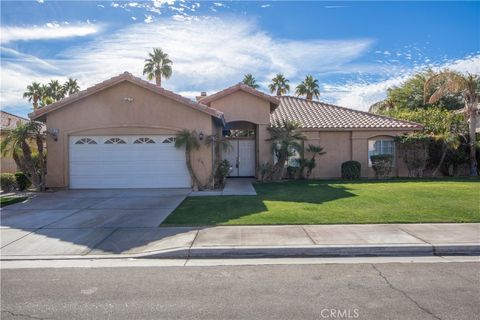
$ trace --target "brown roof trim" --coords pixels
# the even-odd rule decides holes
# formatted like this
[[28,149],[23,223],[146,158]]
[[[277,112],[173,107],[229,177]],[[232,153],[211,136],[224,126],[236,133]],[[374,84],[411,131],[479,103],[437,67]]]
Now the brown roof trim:
[[105,89],[124,81],[128,81],[151,91],[166,97],[190,107],[194,109],[208,114],[219,119],[223,119],[223,113],[204,104],[193,101],[187,98],[165,89],[157,86],[154,84],[134,76],[130,72],[125,72],[117,76],[111,78],[79,92],[71,95],[61,100],[39,109],[28,115],[33,121],[51,112]]
[[237,91],[243,91],[251,94],[261,99],[268,101],[275,106],[277,106],[280,104],[280,100],[273,96],[266,94],[251,87],[242,83],[237,84],[232,86],[213,94],[201,99],[200,102],[205,104],[209,104],[214,101],[233,93]]

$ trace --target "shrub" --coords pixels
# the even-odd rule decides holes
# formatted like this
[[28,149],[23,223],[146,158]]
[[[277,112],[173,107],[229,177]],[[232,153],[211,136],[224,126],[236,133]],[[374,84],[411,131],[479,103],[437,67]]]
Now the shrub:
[[342,179],[355,180],[360,179],[361,173],[361,166],[360,162],[356,161],[345,161],[347,162],[343,162],[341,167]]
[[287,170],[288,179],[291,180],[297,179],[299,171],[300,168],[298,167],[293,166],[289,166],[288,165]]
[[311,158],[311,159],[305,161],[305,168],[307,169],[306,174],[306,178],[309,179],[313,170],[316,166],[316,162],[315,158]]
[[9,192],[15,190],[16,186],[16,182],[15,175],[10,173],[1,173],[0,178],[1,189],[5,192]]
[[16,173],[15,174],[16,184],[19,190],[22,191],[26,190],[27,189],[31,186],[31,182],[30,181],[23,172],[18,172]]
[[414,177],[419,178],[423,176],[423,172],[427,164],[428,157],[429,145],[431,140],[430,136],[420,133],[416,134],[405,135],[394,138],[399,147],[399,152],[407,166],[408,170],[409,177]]
[[221,161],[220,161],[216,169],[215,174],[215,185],[221,187],[225,186],[225,182],[226,178],[230,172],[231,168],[231,166],[228,160],[223,160]]
[[263,182],[265,181],[267,177],[271,174],[273,169],[273,165],[271,163],[267,162],[262,164],[261,164],[259,168],[260,181]]
[[371,157],[372,167],[375,172],[376,179],[377,178],[387,178],[391,172],[393,167],[393,156],[389,154],[382,154],[378,155],[372,155]]

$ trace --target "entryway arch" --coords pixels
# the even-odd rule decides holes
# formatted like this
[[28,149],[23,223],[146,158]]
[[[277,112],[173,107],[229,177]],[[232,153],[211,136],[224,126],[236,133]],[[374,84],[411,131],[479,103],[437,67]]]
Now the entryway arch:
[[229,141],[232,147],[222,151],[222,159],[228,160],[231,166],[230,177],[253,177],[256,173],[256,153],[257,155],[256,139],[257,125],[253,123],[245,121],[234,121],[227,123],[223,131],[223,134]]

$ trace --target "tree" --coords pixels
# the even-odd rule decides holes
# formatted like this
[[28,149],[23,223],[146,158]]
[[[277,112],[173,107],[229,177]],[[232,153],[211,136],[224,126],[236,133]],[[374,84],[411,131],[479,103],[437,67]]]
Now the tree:
[[[41,124],[36,122],[27,122],[29,123],[19,125],[14,129],[8,131],[0,146],[1,152],[3,156],[11,155],[17,165],[35,187],[38,191],[44,191],[45,187],[45,155],[43,145],[44,137]],[[30,144],[33,140],[36,144],[37,154],[33,154]]]
[[283,122],[277,121],[274,126],[267,127],[267,129],[270,134],[270,138],[266,141],[271,141],[273,150],[277,160],[272,169],[267,179],[281,180],[283,176],[285,164],[289,156],[293,156],[294,151],[300,152],[301,148],[301,144],[300,142],[306,139],[305,135],[298,131],[299,125],[298,123],[284,120]]
[[33,102],[33,108],[34,110],[38,109],[38,103],[42,98],[44,94],[44,89],[40,83],[36,82],[32,82],[31,84],[27,86],[26,90],[23,94],[23,98],[27,98],[29,102]]
[[276,96],[281,96],[289,92],[290,89],[289,80],[284,77],[283,74],[278,73],[273,79],[272,77],[272,82],[269,86],[269,89],[271,93],[272,93],[276,92]]
[[176,135],[175,146],[177,148],[185,148],[186,165],[192,180],[193,189],[196,190],[202,187],[198,178],[195,173],[193,169],[192,160],[192,150],[198,150],[200,147],[198,136],[195,130],[191,131],[185,129]]
[[304,150],[313,155],[312,156],[311,158],[307,160],[303,159],[303,165],[301,168],[302,172],[301,173],[303,177],[303,167],[307,168],[307,172],[306,175],[307,179],[309,178],[313,170],[316,166],[316,156],[326,154],[323,147],[310,144],[309,144],[306,150]]
[[[478,109],[478,105],[480,94],[480,79],[478,75],[470,74],[471,73],[463,74],[449,70],[445,70],[432,76],[425,82],[424,91],[424,96],[425,102],[434,103],[438,101],[443,97],[450,94],[461,94],[464,104],[464,114],[469,123],[469,135],[470,157],[470,176],[477,176],[476,143],[476,120]],[[433,94],[429,93],[432,87],[436,88]]]
[[155,77],[156,85],[161,87],[161,80],[163,76],[166,80],[170,78],[172,74],[172,66],[173,62],[169,59],[168,54],[163,52],[161,48],[154,48],[153,53],[149,53],[149,58],[145,60],[145,66],[144,64],[143,74],[146,74],[148,79],[151,80]]
[[64,88],[60,83],[58,80],[52,80],[46,85],[46,89],[45,96],[50,97],[55,101],[59,101],[61,99],[65,97],[65,93]]
[[[217,185],[221,186],[223,183],[226,176],[229,173],[221,169],[221,167],[225,167],[225,161],[228,162],[227,160],[222,160],[222,151],[231,149],[233,148],[230,142],[227,138],[223,136],[221,132],[220,132],[215,135],[210,135],[206,137],[205,141],[206,145],[212,145],[214,150],[214,156],[215,154],[213,170],[209,179],[209,185],[214,187]],[[223,177],[219,175],[220,171],[226,174]]]
[[319,99],[320,95],[318,80],[313,78],[313,76],[309,75],[307,75],[304,81],[301,82],[296,88],[296,95],[299,96],[306,96],[307,101],[308,100],[312,100],[314,96],[317,99]]
[[80,87],[77,82],[77,79],[69,78],[68,79],[63,86],[63,90],[66,94],[70,95],[76,93],[80,91]]
[[260,86],[256,83],[256,79],[255,79],[252,74],[247,74],[244,76],[244,80],[243,78],[242,83],[247,85],[253,88],[254,89],[258,89],[259,87]]

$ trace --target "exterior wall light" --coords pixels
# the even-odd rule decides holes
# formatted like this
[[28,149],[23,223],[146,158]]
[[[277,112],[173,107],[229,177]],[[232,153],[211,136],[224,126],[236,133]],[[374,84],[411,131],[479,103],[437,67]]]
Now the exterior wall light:
[[46,131],[47,134],[51,135],[54,141],[58,141],[58,139],[59,129],[55,128],[51,128]]
[[132,97],[124,97],[124,101],[128,103],[132,103],[134,100],[134,98]]
[[201,132],[199,134],[199,139],[201,142],[204,138],[204,134],[205,133]]

